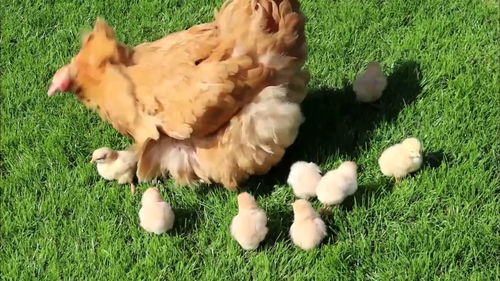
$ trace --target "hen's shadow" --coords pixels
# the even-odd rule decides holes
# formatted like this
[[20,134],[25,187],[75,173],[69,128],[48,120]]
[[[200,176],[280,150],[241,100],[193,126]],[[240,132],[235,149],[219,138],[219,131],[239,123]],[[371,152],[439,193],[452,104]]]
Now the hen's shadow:
[[302,125],[297,139],[292,146],[288,148],[283,160],[265,176],[253,177],[243,187],[248,190],[252,190],[254,194],[263,195],[271,193],[274,185],[285,185],[291,163],[299,160],[310,161],[321,164],[327,162],[332,155],[345,155],[351,159],[355,159],[360,151],[357,149],[367,147],[370,142],[373,129],[382,121],[389,122],[395,119],[401,110],[408,104],[413,103],[422,90],[420,83],[421,72],[419,64],[413,61],[403,61],[398,63],[388,78],[388,85],[381,99],[374,104],[361,104],[355,102],[355,96],[351,84],[347,84],[341,89],[311,89],[302,104],[302,110],[306,120]]

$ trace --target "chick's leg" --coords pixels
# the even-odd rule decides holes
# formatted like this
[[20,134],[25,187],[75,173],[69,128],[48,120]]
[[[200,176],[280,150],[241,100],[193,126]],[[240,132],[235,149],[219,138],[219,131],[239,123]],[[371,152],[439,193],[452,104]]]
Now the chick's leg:
[[136,187],[134,183],[132,181],[130,184],[130,190],[133,195],[135,195],[136,191]]
[[319,212],[321,216],[322,214],[322,216],[325,215],[329,210],[329,206],[325,204],[324,203]]
[[401,179],[398,177],[396,177],[395,180],[395,185],[399,185],[401,183]]

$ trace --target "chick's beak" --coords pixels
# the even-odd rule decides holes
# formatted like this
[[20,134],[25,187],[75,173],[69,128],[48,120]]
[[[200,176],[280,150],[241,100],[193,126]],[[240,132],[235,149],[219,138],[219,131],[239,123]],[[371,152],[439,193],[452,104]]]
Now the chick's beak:
[[92,157],[90,161],[90,163],[94,163],[100,160],[102,160],[106,158],[104,157],[99,157],[95,158],[97,157]]

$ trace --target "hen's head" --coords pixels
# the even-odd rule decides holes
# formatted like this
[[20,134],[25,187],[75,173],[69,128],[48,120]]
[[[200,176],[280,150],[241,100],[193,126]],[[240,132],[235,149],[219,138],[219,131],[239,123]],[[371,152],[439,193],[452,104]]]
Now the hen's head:
[[94,27],[92,31],[82,37],[82,44],[79,53],[73,57],[70,63],[62,67],[55,73],[48,91],[48,95],[51,96],[61,92],[76,92],[88,84],[98,82],[107,65],[112,64],[122,64],[126,63],[130,55],[129,49],[117,42],[113,30],[109,27],[105,21],[101,19],[97,19]]

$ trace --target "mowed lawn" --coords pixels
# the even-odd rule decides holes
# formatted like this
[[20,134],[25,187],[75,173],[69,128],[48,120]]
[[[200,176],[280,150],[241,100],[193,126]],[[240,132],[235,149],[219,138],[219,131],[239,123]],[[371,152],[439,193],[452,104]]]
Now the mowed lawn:
[[[281,164],[264,177],[253,178],[242,186],[256,197],[269,216],[270,234],[257,251],[244,252],[230,236],[228,227],[237,210],[235,194],[215,185],[195,189],[177,186],[169,179],[160,184],[162,194],[173,207],[177,216],[174,230],[161,236],[147,234],[137,225],[141,194],[149,185],[140,184],[138,196],[131,196],[128,187],[102,180],[89,162],[91,152],[99,147],[125,148],[130,142],[85,108],[70,94],[48,99],[46,92],[52,74],[78,51],[80,32],[90,29],[97,16],[103,16],[116,31],[120,40],[130,45],[157,39],[171,32],[211,20],[213,9],[221,5],[221,0],[90,1],[8,0],[1,3],[0,64],[1,81],[0,198],[0,280],[500,280],[499,134],[500,130],[499,65],[499,14],[497,1],[478,0],[428,1],[392,0],[388,1],[306,0],[300,1],[308,20],[306,29],[310,54],[307,65],[311,72],[310,92],[302,107],[307,121],[302,125],[299,137]],[[315,161],[326,171],[346,160],[354,160],[360,165],[359,192],[324,217],[328,227],[328,237],[318,249],[306,252],[294,247],[287,235],[293,216],[291,207],[294,197],[286,181],[289,166],[296,160]],[[423,168],[396,187],[379,172],[377,161],[382,149],[409,136],[422,139],[426,156]],[[351,82],[357,73],[371,60],[380,61],[390,81],[384,96],[376,106],[354,105]]]

